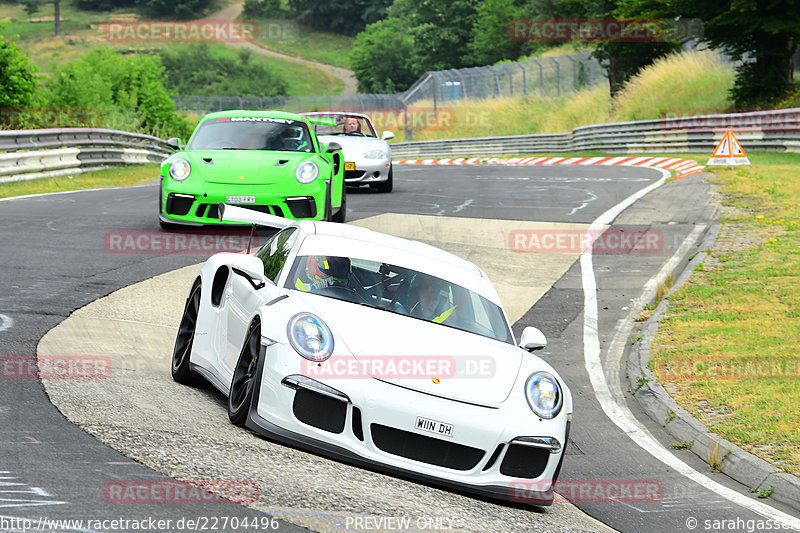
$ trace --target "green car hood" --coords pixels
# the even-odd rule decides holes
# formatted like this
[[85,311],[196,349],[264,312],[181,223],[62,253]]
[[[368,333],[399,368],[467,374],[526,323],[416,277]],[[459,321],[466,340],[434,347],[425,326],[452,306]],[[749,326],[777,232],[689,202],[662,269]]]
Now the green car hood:
[[312,160],[319,165],[321,161],[315,154],[304,152],[288,152],[245,150],[198,150],[185,153],[193,171],[209,183],[251,185],[266,185],[283,183],[290,179],[295,179],[295,171],[298,164],[305,160]]

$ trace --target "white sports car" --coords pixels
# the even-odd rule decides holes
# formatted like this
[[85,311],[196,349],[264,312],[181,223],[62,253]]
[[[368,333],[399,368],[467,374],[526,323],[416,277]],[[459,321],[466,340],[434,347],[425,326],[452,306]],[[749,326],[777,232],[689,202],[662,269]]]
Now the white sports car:
[[351,226],[324,222],[296,221],[220,203],[220,219],[282,228],[253,254],[216,253],[202,267],[192,285],[178,331],[172,362],[172,377],[180,383],[189,384],[201,375],[228,397],[229,421],[271,438],[353,463],[492,497],[541,505],[550,505],[568,437],[573,406],[571,392],[551,366],[530,352],[547,345],[543,334],[536,328],[525,328],[517,346],[498,295],[484,272],[474,264],[431,246]]
[[393,185],[392,152],[387,140],[394,138],[394,132],[384,131],[379,139],[372,121],[367,115],[347,112],[314,112],[302,114],[314,118],[334,119],[336,126],[315,124],[314,129],[318,138],[325,143],[336,142],[341,146],[345,164],[345,183],[350,186],[368,185],[379,192],[391,192]]

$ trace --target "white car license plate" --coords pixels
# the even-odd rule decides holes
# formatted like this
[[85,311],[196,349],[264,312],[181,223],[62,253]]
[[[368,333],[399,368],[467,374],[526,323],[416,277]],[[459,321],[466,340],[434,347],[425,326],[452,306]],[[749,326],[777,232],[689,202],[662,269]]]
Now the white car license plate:
[[421,417],[417,417],[415,425],[415,428],[421,430],[438,435],[442,436],[453,437],[453,425]]
[[226,203],[233,204],[255,204],[255,196],[226,196]]

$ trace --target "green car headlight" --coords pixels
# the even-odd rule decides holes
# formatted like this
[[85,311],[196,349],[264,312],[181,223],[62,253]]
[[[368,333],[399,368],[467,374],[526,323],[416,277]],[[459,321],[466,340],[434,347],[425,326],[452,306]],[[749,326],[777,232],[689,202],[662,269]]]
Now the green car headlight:
[[563,394],[556,378],[547,372],[541,371],[533,374],[526,380],[525,389],[525,395],[530,407],[534,413],[541,418],[547,419],[551,419],[558,415],[563,405]]
[[363,154],[364,159],[386,159],[387,155],[386,151],[379,149],[375,150],[371,150]]
[[176,159],[169,165],[169,173],[171,177],[177,181],[182,181],[188,178],[190,174],[191,170],[190,164],[184,159]]
[[303,184],[307,184],[312,182],[319,176],[319,169],[317,165],[310,161],[306,161],[297,166],[295,173],[297,181]]
[[287,326],[287,335],[290,343],[297,353],[306,359],[315,362],[321,362],[327,360],[332,354],[334,343],[332,332],[322,319],[313,314],[304,312],[296,315],[290,320]]

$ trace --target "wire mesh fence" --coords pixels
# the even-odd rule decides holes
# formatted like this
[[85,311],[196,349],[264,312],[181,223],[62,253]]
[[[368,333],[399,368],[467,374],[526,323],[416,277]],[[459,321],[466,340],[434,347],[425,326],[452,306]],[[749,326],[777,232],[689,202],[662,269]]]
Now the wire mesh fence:
[[175,98],[177,110],[199,114],[234,109],[268,109],[298,112],[344,109],[354,111],[367,111],[379,109],[404,109],[422,100],[435,108],[439,102],[451,102],[464,99],[482,99],[506,96],[521,96],[558,97],[584,88],[607,82],[604,69],[586,52],[479,67],[427,72],[405,92],[393,94],[372,94],[313,96],[265,97],[195,96],[180,95]]

